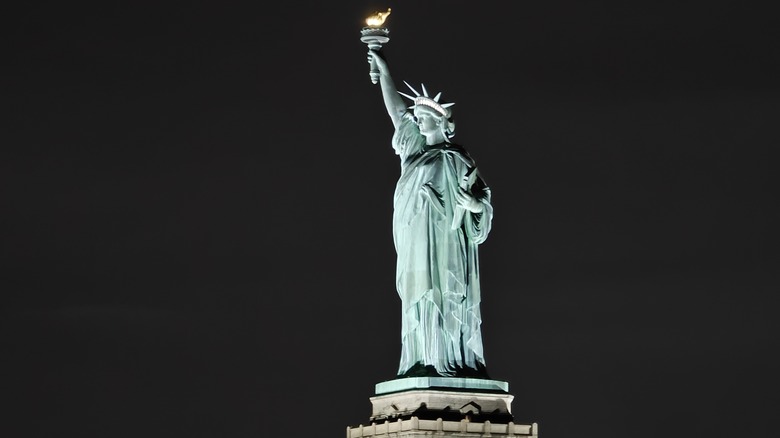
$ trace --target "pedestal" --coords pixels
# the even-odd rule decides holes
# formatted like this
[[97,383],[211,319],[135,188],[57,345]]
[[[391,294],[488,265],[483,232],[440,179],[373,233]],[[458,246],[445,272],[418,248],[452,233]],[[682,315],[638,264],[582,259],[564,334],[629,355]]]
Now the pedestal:
[[508,382],[484,379],[439,377],[419,377],[396,379],[376,384],[376,396],[370,397],[372,412],[367,425],[346,428],[346,438],[374,437],[379,438],[400,438],[429,436],[440,437],[538,437],[538,424],[515,424],[511,409],[512,395],[508,393]]
[[360,438],[364,437],[387,438],[406,438],[431,436],[436,437],[486,437],[490,436],[497,437],[525,437],[538,438],[538,428],[536,423],[530,424],[515,424],[511,422],[506,424],[494,424],[490,422],[471,422],[464,419],[458,422],[438,420],[421,420],[416,417],[412,417],[408,420],[400,420],[379,424],[373,423],[367,427],[362,425],[352,428],[347,427],[346,438]]

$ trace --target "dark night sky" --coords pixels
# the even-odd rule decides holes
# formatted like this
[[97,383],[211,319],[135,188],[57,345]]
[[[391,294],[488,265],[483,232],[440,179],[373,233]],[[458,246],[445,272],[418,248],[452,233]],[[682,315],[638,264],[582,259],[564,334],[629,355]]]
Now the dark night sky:
[[383,49],[396,79],[425,84],[453,102],[458,131],[454,140],[468,148],[493,190],[496,215],[491,236],[481,248],[483,332],[490,376],[510,382],[516,422],[538,422],[543,437],[772,436],[780,407],[778,293],[780,289],[777,192],[771,186],[778,162],[769,157],[780,142],[779,32],[775,13],[741,1],[455,2],[425,0],[388,3],[357,1],[287,3],[183,1],[78,3],[25,1],[23,10],[3,11],[2,146],[0,165],[0,403],[0,437],[206,437],[343,436],[344,428],[368,421],[373,384],[394,377],[400,352],[400,304],[395,291],[391,228],[392,196],[400,166],[390,147],[391,127],[377,86],[371,84],[359,30],[367,13],[391,7],[391,42]]

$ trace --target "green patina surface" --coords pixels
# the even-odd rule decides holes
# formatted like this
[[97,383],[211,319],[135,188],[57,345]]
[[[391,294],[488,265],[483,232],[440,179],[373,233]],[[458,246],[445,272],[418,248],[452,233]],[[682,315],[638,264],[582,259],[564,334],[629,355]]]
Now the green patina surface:
[[[413,106],[409,109],[401,98],[390,75],[387,64],[377,51],[370,50],[369,61],[377,67],[384,101],[395,130],[391,143],[400,160],[401,172],[394,195],[393,236],[397,255],[396,288],[402,303],[401,356],[397,376],[411,379],[388,384],[393,388],[405,381],[425,386],[435,381],[439,385],[478,389],[484,386],[494,389],[495,385],[488,384],[481,332],[481,297],[478,252],[478,246],[485,241],[492,227],[493,212],[490,189],[482,178],[475,162],[463,147],[451,142],[455,127],[450,104],[440,100],[441,92],[430,98],[425,87],[421,86],[422,94],[411,87]],[[453,380],[435,380],[440,376],[462,378]]]

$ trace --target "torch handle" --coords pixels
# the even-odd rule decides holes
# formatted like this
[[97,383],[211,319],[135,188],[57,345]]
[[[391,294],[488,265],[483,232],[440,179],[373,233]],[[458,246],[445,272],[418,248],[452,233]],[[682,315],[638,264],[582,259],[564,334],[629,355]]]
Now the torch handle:
[[377,84],[379,80],[380,74],[379,70],[376,64],[376,61],[372,58],[370,65],[370,70],[369,74],[371,79],[372,84]]
[[[373,57],[370,64],[370,70],[369,75],[373,84],[377,84],[379,82],[380,72]],[[373,42],[368,43],[368,48],[372,50],[377,51],[381,50],[382,44],[375,41],[371,41]]]

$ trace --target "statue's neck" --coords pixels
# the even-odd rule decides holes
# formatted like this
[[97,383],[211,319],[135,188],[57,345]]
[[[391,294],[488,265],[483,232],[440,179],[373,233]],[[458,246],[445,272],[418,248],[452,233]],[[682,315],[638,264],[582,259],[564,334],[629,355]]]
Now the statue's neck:
[[447,142],[447,140],[441,132],[437,132],[426,135],[426,145],[430,147],[430,146],[434,146],[442,144]]

